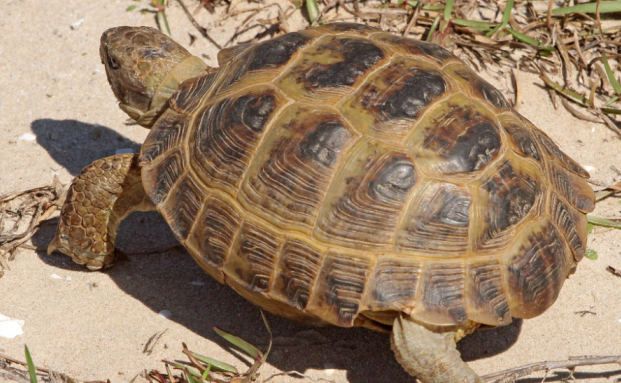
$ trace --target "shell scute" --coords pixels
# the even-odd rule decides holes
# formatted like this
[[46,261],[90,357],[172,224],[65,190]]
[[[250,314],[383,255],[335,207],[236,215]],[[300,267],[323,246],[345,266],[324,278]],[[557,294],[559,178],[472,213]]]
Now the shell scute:
[[272,296],[283,301],[300,310],[305,310],[312,294],[313,288],[320,271],[325,252],[318,249],[311,244],[296,238],[287,238],[282,248],[277,267],[280,271],[277,276],[274,288],[271,293]]
[[414,308],[410,315],[415,319],[427,323],[438,325],[457,325],[466,323],[468,319],[465,303],[466,268],[463,262],[452,262],[430,261],[425,264],[421,278],[420,287],[421,292],[418,296],[417,304]]
[[309,102],[320,100],[325,104],[329,100],[339,101],[346,94],[351,93],[357,84],[361,83],[372,70],[386,61],[386,52],[370,40],[361,37],[345,36],[332,36],[328,35],[321,38],[312,45],[302,51],[293,66],[275,83],[293,98]]
[[421,167],[425,169],[430,173],[453,175],[459,174],[468,177],[474,177],[502,154],[503,141],[496,119],[483,107],[460,94],[446,100],[427,113],[416,129],[406,140],[406,145],[420,159]]
[[375,33],[370,39],[383,43],[390,44],[391,48],[397,52],[412,56],[425,56],[430,58],[439,64],[443,64],[451,60],[458,60],[455,56],[447,50],[439,45],[418,40],[394,35],[389,33],[383,33]]
[[235,279],[239,283],[249,290],[257,292],[266,292],[270,290],[273,284],[275,267],[280,247],[284,241],[284,237],[265,227],[261,223],[246,219],[243,223],[237,236],[235,242],[227,259],[223,269],[226,275]]
[[348,150],[358,135],[345,123],[340,115],[331,109],[296,105],[286,109],[276,123],[280,128],[269,133],[246,173],[246,177],[239,190],[238,199],[244,207],[285,230],[295,228],[310,234],[320,208],[338,164],[343,162]]
[[375,137],[382,138],[392,135],[402,138],[413,130],[420,115],[426,110],[428,106],[451,90],[450,84],[438,69],[427,63],[397,56],[391,63],[375,72],[362,84],[358,90],[344,100],[339,108],[345,117],[361,132]]
[[348,154],[349,161],[343,165],[332,181],[332,185],[319,214],[313,235],[321,241],[359,249],[391,249],[396,225],[407,197],[415,185],[418,178],[414,163],[408,152],[389,147],[382,143],[366,140],[357,143]]
[[259,87],[217,102],[202,109],[194,120],[194,129],[190,138],[190,149],[192,160],[192,164],[201,180],[207,185],[228,190],[230,194],[234,195],[255,152],[258,144],[270,123],[287,101],[274,89],[270,87]]
[[310,301],[306,309],[330,323],[351,328],[358,313],[366,308],[362,303],[365,289],[373,264],[371,259],[351,253],[344,253],[332,251],[328,251],[325,258]]
[[541,179],[537,177],[536,168],[532,165],[509,160],[505,160],[487,176],[480,180],[481,184],[472,185],[471,191],[475,195],[474,216],[474,228],[471,239],[474,251],[479,252],[497,251],[514,239],[510,232],[517,228],[528,217],[542,215],[541,206],[545,198],[544,185]]
[[468,276],[465,293],[467,303],[466,305],[469,318],[474,321],[488,325],[495,326],[501,326],[509,324],[512,320],[506,296],[502,271],[502,265],[499,259],[495,258],[489,259],[473,259],[468,261],[466,273]]
[[514,240],[515,245],[512,249],[503,255],[504,275],[507,287],[508,300],[512,316],[520,318],[531,318],[540,314],[544,311],[556,300],[565,279],[575,263],[567,246],[562,236],[550,221],[547,220],[527,226]]
[[197,262],[213,276],[217,280],[223,283],[224,279],[222,268],[233,246],[235,236],[240,229],[244,216],[238,207],[233,203],[228,200],[217,193],[212,193],[205,201],[196,219],[196,223],[186,242]]
[[416,189],[416,193],[406,211],[397,230],[395,242],[395,248],[398,252],[444,258],[448,258],[464,256],[468,248],[469,222],[469,209],[471,202],[471,196],[469,190],[465,187],[432,180],[428,180]]

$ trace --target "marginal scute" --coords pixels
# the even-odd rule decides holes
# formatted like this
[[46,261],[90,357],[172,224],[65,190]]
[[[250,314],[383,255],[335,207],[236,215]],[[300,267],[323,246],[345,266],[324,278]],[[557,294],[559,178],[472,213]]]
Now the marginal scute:
[[224,267],[225,272],[227,276],[231,276],[248,289],[257,292],[266,292],[271,289],[274,277],[276,258],[279,252],[279,249],[283,242],[284,238],[260,224],[246,219],[242,225],[235,242]]
[[423,265],[423,261],[414,257],[397,257],[391,254],[379,255],[371,279],[370,290],[367,296],[367,304],[371,310],[380,310],[384,309],[399,310],[405,310],[413,307],[416,295],[418,292],[417,286],[422,272]]
[[371,39],[384,43],[391,44],[391,48],[401,53],[413,56],[417,56],[424,55],[434,59],[440,64],[442,64],[448,60],[452,59],[456,59],[454,55],[444,48],[436,44],[426,42],[410,38],[406,38],[389,33],[379,33],[372,36]]
[[465,306],[465,300],[464,293],[466,281],[465,268],[463,262],[453,262],[431,261],[426,263],[421,276],[420,288],[421,292],[418,296],[417,304],[410,315],[415,319],[424,323],[435,325],[458,325],[466,323],[468,319]]
[[234,239],[242,224],[243,216],[237,207],[225,198],[213,192],[205,201],[202,209],[196,219],[196,223],[186,242],[192,253],[199,264],[218,280],[222,282],[224,277],[221,269],[233,246]]
[[434,181],[425,181],[418,189],[402,219],[396,234],[395,247],[398,252],[446,258],[465,256],[468,240],[469,209],[471,201],[470,193],[467,188],[451,184]]
[[542,159],[539,148],[529,131],[529,129],[525,128],[522,124],[512,119],[508,121],[502,121],[502,125],[504,129],[508,134],[509,140],[509,144],[514,151],[521,156],[526,157],[530,157],[541,163]]
[[495,257],[491,259],[472,259],[468,261],[466,273],[469,276],[466,285],[466,305],[469,319],[476,322],[492,326],[503,326],[509,324],[512,320],[504,288],[502,270],[502,266],[498,259]]
[[157,206],[161,204],[168,194],[170,190],[177,181],[185,169],[185,165],[182,153],[178,149],[167,154],[157,161],[143,168],[142,173],[143,184],[152,202]]
[[509,306],[513,317],[528,319],[537,316],[549,308],[556,299],[565,280],[574,262],[565,241],[552,223],[546,220],[526,227],[514,240],[515,246],[503,256],[503,268],[507,289]]
[[553,184],[555,189],[570,202],[572,206],[584,213],[588,213],[594,210],[595,204],[595,194],[593,190],[586,182],[583,178],[570,172],[563,167],[554,162],[549,162],[548,166],[550,182]]
[[358,313],[366,308],[361,305],[366,284],[369,278],[373,260],[352,254],[329,251],[326,255],[320,274],[317,280],[311,300],[307,306],[307,310],[319,316],[330,323],[340,326],[351,327]]
[[334,177],[328,196],[324,202],[315,227],[314,236],[322,241],[352,248],[367,249],[391,249],[395,229],[402,208],[417,180],[417,174],[412,160],[409,154],[386,147],[381,143],[370,141],[361,141],[348,154],[349,159]]
[[316,218],[338,164],[342,162],[349,146],[353,143],[355,135],[345,124],[337,113],[329,109],[294,106],[286,109],[276,123],[280,128],[269,133],[246,173],[246,177],[239,190],[238,199],[245,208],[285,230],[296,228],[310,234]]
[[511,107],[500,91],[477,75],[474,71],[460,62],[447,66],[444,70],[453,76],[453,78],[462,83],[465,90],[472,93],[479,98],[486,101],[495,107],[498,111],[507,111],[511,110]]
[[421,61],[398,57],[389,64],[371,75],[360,87],[356,92],[349,96],[339,108],[345,117],[361,132],[378,137],[385,137],[389,135],[404,137],[413,129],[419,116],[435,101],[450,90],[450,86],[439,70],[427,63]]
[[535,127],[533,130],[532,130],[537,140],[551,158],[557,161],[561,165],[568,170],[576,174],[585,178],[589,178],[590,176],[588,172],[582,168],[579,164],[564,153],[560,149],[547,135]]
[[192,163],[198,175],[207,185],[228,190],[234,194],[257,148],[257,145],[273,117],[285,103],[275,90],[269,87],[263,87],[258,89],[254,89],[211,105],[203,109],[197,116],[194,123],[194,131],[190,143],[190,148],[193,159]]
[[173,94],[173,95],[169,102],[170,107],[181,114],[190,115],[196,111],[203,102],[205,97],[210,92],[216,78],[218,72],[215,71],[200,77],[184,81],[180,86],[177,92]]
[[297,309],[301,310],[305,310],[311,295],[319,273],[324,253],[310,244],[298,239],[288,238],[283,245],[280,253],[277,269],[281,271],[276,275],[276,282],[271,293],[274,297],[286,302]]
[[586,251],[587,233],[587,220],[586,216],[568,204],[553,191],[548,202],[548,207],[550,210],[550,214],[555,222],[567,239],[573,252],[576,263],[582,259]]
[[169,193],[165,201],[158,206],[160,212],[165,217],[177,239],[183,241],[187,238],[192,226],[196,220],[199,211],[206,196],[206,191],[192,179],[190,175],[186,173],[175,185]]
[[159,118],[147,137],[141,148],[141,154],[139,162],[141,166],[148,165],[158,157],[166,153],[170,150],[180,145],[184,135],[187,131],[189,118],[173,110],[169,109]]

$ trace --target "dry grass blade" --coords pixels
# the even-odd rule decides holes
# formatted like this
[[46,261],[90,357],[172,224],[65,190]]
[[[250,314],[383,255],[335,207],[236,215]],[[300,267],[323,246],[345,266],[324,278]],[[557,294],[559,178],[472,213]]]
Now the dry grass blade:
[[[21,383],[30,383],[31,381],[27,362],[12,358],[2,354],[0,354],[0,378],[4,377],[9,378],[13,381]],[[81,381],[68,376],[68,375],[47,369],[44,369],[34,366],[34,370],[36,370],[36,376],[39,383],[82,383]],[[100,381],[92,381],[91,383],[105,383]]]
[[12,260],[15,250],[25,243],[37,232],[39,225],[53,214],[63,202],[63,187],[56,178],[55,183],[6,194],[0,197],[0,278],[8,265],[7,260]]
[[488,382],[501,382],[508,381],[508,379],[517,379],[531,374],[538,371],[546,371],[556,369],[573,369],[579,366],[589,366],[607,364],[614,364],[621,363],[621,355],[617,355],[613,356],[587,356],[571,357],[566,361],[546,361],[534,363],[482,376],[482,378]]
[[613,274],[614,275],[618,277],[621,277],[621,270],[616,269],[611,266],[607,266],[606,270]]
[[215,40],[208,35],[206,28],[203,27],[199,25],[187,8],[185,4],[182,0],[178,0],[178,1],[184,12],[193,25],[199,32],[202,36],[208,40],[215,46],[219,49],[222,49],[222,45],[221,47]]

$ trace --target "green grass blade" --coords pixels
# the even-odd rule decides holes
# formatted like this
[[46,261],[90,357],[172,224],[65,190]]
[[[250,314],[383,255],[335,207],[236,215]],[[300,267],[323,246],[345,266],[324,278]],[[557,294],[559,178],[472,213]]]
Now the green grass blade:
[[514,3],[514,0],[507,0],[507,1],[501,22],[497,27],[487,33],[486,36],[489,37],[493,35],[499,31],[505,29],[508,24],[513,7]]
[[[188,372],[188,368],[185,368],[184,371],[186,374],[186,378],[187,376],[188,383],[200,383],[200,381],[192,374]],[[200,377],[200,376],[201,375],[197,376]]]
[[320,13],[318,5],[316,1],[317,0],[306,0],[307,11],[308,13],[311,24],[312,24],[319,15]]
[[487,29],[491,29],[495,27],[495,25],[491,23],[479,21],[466,20],[460,19],[452,19],[451,21],[455,24],[457,25],[476,28]]
[[226,372],[238,374],[238,370],[232,366],[214,359],[204,356],[198,354],[190,351],[190,354],[201,362],[211,366],[214,371],[222,372]]
[[621,96],[621,86],[615,77],[613,72],[610,66],[606,55],[602,51],[602,59],[605,69],[608,78],[618,96]]
[[533,46],[537,47],[546,51],[553,51],[555,47],[548,46],[544,46],[538,41],[522,33],[510,28],[507,28],[506,31],[510,33],[513,37],[517,39],[517,40],[530,45]]
[[[560,8],[552,10],[552,15],[564,15],[576,12],[577,13],[596,13],[597,4],[596,2],[592,2],[569,7]],[[621,1],[601,1],[599,8],[599,13],[606,13],[621,12]]]
[[619,100],[619,96],[615,96],[613,97],[604,104],[604,107],[606,107],[615,102],[618,100]]
[[587,215],[587,218],[588,222],[596,226],[609,227],[619,229],[621,229],[621,223],[598,217],[595,217],[591,215]]
[[237,347],[255,359],[263,357],[263,353],[254,346],[250,344],[244,340],[225,331],[214,326],[214,331],[223,338]]
[[426,41],[430,41],[438,25],[440,20],[440,16],[438,15],[434,20],[431,27],[428,35]]
[[565,88],[549,79],[544,74],[539,77],[549,86],[556,91],[561,94],[569,97],[575,101],[577,101],[585,105],[588,105],[588,99],[581,95],[566,88]]
[[618,109],[602,108],[601,111],[607,114],[610,114],[621,115],[621,110]]
[[444,9],[444,20],[449,21],[447,20],[451,20],[452,8],[453,8],[454,0],[447,0],[446,5]]
[[441,11],[445,9],[445,7],[439,6],[424,5],[423,7],[422,5],[422,10],[431,11]]
[[27,365],[31,383],[36,383],[38,382],[36,374],[36,369],[32,359],[31,355],[27,346],[25,346],[25,353]]
[[158,20],[161,26],[162,24],[164,25],[169,36],[172,36],[171,33],[167,19],[166,14],[163,12],[158,12],[157,15]]
[[127,12],[129,12],[133,10],[138,6],[134,4],[129,6],[126,9]]

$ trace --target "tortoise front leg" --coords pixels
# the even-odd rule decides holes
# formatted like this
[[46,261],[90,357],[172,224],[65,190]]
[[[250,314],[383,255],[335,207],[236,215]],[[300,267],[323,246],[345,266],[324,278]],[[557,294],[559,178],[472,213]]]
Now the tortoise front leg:
[[137,161],[138,156],[134,154],[120,154],[92,162],[73,180],[64,203],[56,235],[48,247],[48,255],[57,249],[70,256],[76,263],[84,264],[92,271],[111,264],[114,259],[114,245],[119,224],[130,212],[154,210],[154,206],[146,195],[141,181],[140,170]]
[[485,383],[462,359],[456,348],[456,331],[436,333],[400,314],[394,321],[391,342],[391,347],[398,361],[409,374],[416,376],[422,383]]

